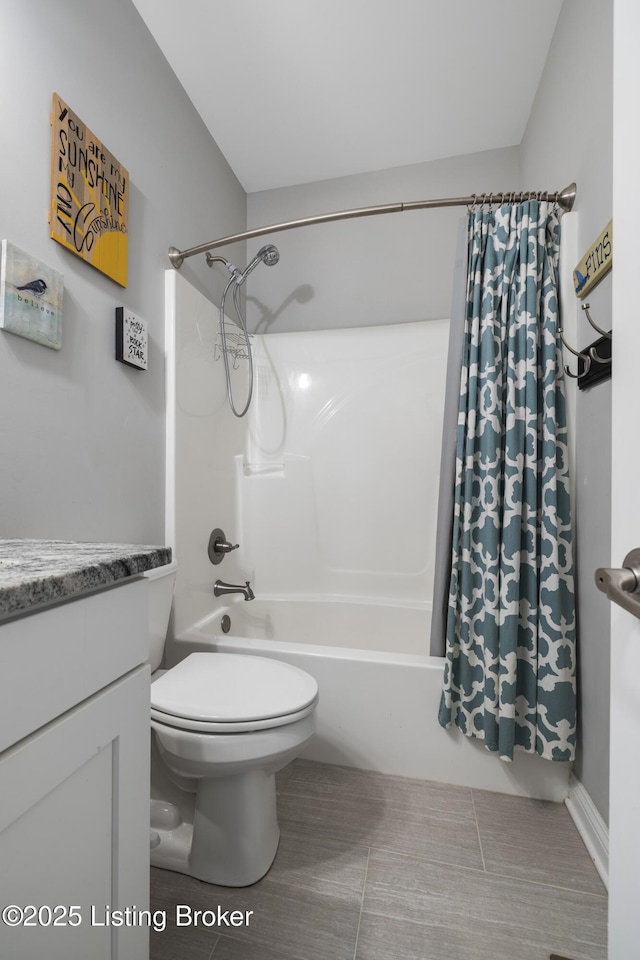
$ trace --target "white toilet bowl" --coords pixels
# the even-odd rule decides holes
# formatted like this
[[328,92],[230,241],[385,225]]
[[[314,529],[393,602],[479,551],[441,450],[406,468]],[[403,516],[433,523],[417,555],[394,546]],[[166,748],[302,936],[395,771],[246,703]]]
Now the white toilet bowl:
[[[151,864],[225,886],[244,886],[254,883],[266,873],[275,857],[279,838],[276,808],[275,773],[296,757],[315,732],[315,710],[318,699],[317,683],[311,676],[287,663],[253,656],[201,652],[193,653],[170,670],[153,672],[151,692],[152,761]],[[157,649],[151,658],[152,670],[158,663]]]

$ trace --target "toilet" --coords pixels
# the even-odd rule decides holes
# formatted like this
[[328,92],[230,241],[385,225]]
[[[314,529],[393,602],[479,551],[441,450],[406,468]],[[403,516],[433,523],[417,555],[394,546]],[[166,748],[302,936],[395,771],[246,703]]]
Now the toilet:
[[187,874],[206,882],[233,887],[250,885],[265,875],[274,860],[279,840],[276,804],[275,774],[297,756],[314,734],[318,687],[314,677],[289,664],[267,658],[210,652],[193,652],[170,670],[160,670],[177,567],[174,563],[144,573],[149,582],[149,632],[150,636],[152,753],[151,758],[151,865]]

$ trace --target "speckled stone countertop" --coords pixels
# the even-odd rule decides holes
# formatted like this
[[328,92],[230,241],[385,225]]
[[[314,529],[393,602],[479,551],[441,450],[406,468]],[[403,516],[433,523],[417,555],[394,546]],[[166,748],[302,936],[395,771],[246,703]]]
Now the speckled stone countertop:
[[161,546],[24,539],[0,539],[0,619],[26,613],[45,604],[66,600],[110,585],[143,572],[171,562],[171,548]]

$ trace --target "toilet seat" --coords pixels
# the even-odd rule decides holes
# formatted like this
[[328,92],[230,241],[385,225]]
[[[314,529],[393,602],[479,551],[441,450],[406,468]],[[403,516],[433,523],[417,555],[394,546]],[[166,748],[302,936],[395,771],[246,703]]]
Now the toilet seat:
[[151,709],[152,726],[158,724],[175,728],[180,730],[198,733],[237,734],[272,729],[282,726],[291,724],[306,717],[313,712],[317,703],[317,699],[306,708],[295,713],[260,721],[230,722],[224,723],[208,721],[196,721],[177,717]]
[[151,716],[153,721],[180,729],[203,733],[238,733],[278,727],[295,722],[309,715],[314,709],[318,700],[318,687],[314,678],[288,663],[260,657],[219,653],[194,653],[151,683]]

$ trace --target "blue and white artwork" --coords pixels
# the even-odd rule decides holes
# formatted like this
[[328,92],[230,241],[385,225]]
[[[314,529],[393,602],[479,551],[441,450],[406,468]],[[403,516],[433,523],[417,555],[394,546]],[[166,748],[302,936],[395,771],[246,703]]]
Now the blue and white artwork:
[[60,350],[62,341],[63,275],[6,240],[2,240],[2,254],[0,274],[0,328],[53,349]]

